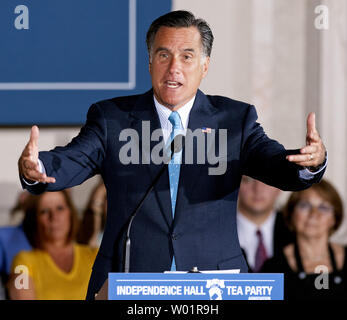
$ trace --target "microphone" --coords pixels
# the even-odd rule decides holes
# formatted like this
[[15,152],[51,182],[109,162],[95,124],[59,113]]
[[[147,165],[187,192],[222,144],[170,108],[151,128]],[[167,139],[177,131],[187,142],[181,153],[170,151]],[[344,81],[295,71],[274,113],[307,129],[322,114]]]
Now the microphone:
[[179,153],[183,149],[185,141],[184,142],[185,136],[181,134],[177,134],[170,144],[171,153],[168,162],[164,164],[154,179],[144,195],[131,214],[127,229],[125,244],[124,253],[125,251],[124,268],[124,273],[129,273],[130,265],[130,255],[131,245],[130,234],[132,223],[137,213],[138,212],[158,181],[159,179],[167,168],[170,161],[175,153]]

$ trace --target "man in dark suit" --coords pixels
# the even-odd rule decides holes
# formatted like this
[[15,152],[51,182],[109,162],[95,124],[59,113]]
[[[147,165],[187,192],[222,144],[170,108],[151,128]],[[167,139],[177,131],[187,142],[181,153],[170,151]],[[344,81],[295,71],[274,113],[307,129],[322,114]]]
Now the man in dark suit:
[[241,182],[238,199],[237,224],[238,234],[241,247],[244,251],[246,260],[250,268],[250,271],[259,272],[264,262],[276,254],[280,253],[284,246],[292,242],[294,238],[291,232],[288,228],[281,213],[276,211],[276,202],[281,192],[281,190],[263,183],[262,182],[243,175]]
[[[35,193],[73,187],[99,172],[102,176],[107,190],[108,213],[103,239],[92,272],[87,298],[93,298],[107,278],[108,272],[119,272],[123,270],[123,247],[126,228],[130,214],[161,167],[152,161],[148,164],[125,163],[120,155],[125,143],[120,137],[126,128],[139,134],[133,138],[137,143],[140,160],[147,146],[146,135],[143,131],[143,123],[150,124],[150,133],[161,128],[163,132],[163,139],[166,144],[172,139],[177,130],[202,132],[204,137],[209,137],[215,130],[225,129],[227,140],[223,142],[217,134],[215,143],[220,164],[227,165],[224,173],[211,175],[209,169],[217,164],[198,162],[195,154],[193,164],[186,164],[183,157],[181,165],[175,166],[170,162],[168,171],[161,177],[134,220],[131,231],[130,272],[162,272],[166,270],[189,270],[196,265],[200,270],[227,269],[240,269],[242,273],[248,270],[239,245],[236,226],[236,205],[241,176],[245,174],[280,188],[288,190],[297,190],[309,187],[313,183],[319,181],[324,171],[319,168],[325,165],[325,149],[316,129],[313,113],[308,116],[307,143],[297,154],[285,150],[283,146],[267,137],[258,122],[255,107],[220,96],[207,96],[197,89],[208,70],[213,39],[212,33],[206,22],[185,11],[176,11],[164,15],[153,22],[147,34],[149,65],[153,89],[141,95],[115,98],[94,104],[89,110],[86,123],[78,135],[66,147],[58,147],[49,152],[38,152],[38,128],[33,126],[30,139],[19,160],[19,173],[27,182],[22,181],[24,187]],[[188,151],[204,150],[205,157],[208,152],[195,139]],[[151,140],[150,151],[156,146]]]

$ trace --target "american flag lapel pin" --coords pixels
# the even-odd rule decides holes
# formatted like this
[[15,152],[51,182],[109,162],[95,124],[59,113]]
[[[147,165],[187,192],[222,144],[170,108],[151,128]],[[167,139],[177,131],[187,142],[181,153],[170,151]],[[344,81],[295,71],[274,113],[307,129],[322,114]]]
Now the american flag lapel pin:
[[211,128],[203,127],[202,128],[202,132],[205,133],[211,133]]

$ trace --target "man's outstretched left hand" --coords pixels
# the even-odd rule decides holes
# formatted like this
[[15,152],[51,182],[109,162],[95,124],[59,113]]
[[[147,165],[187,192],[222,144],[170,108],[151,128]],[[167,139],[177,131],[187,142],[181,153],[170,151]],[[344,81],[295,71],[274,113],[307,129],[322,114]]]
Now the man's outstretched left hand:
[[326,157],[326,149],[322,141],[316,128],[315,121],[315,113],[311,112],[307,118],[307,127],[306,142],[306,146],[300,149],[300,154],[292,155],[287,156],[287,160],[295,163],[301,166],[307,167],[311,170],[315,168],[319,168],[324,162]]

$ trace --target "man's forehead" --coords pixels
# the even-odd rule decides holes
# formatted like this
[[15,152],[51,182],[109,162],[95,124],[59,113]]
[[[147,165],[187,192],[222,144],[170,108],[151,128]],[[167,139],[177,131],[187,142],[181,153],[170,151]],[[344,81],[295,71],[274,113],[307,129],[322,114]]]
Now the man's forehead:
[[161,45],[161,43],[181,43],[192,44],[190,45],[196,44],[201,45],[201,38],[199,30],[195,26],[189,27],[171,27],[161,26],[157,32],[154,41],[154,45]]

